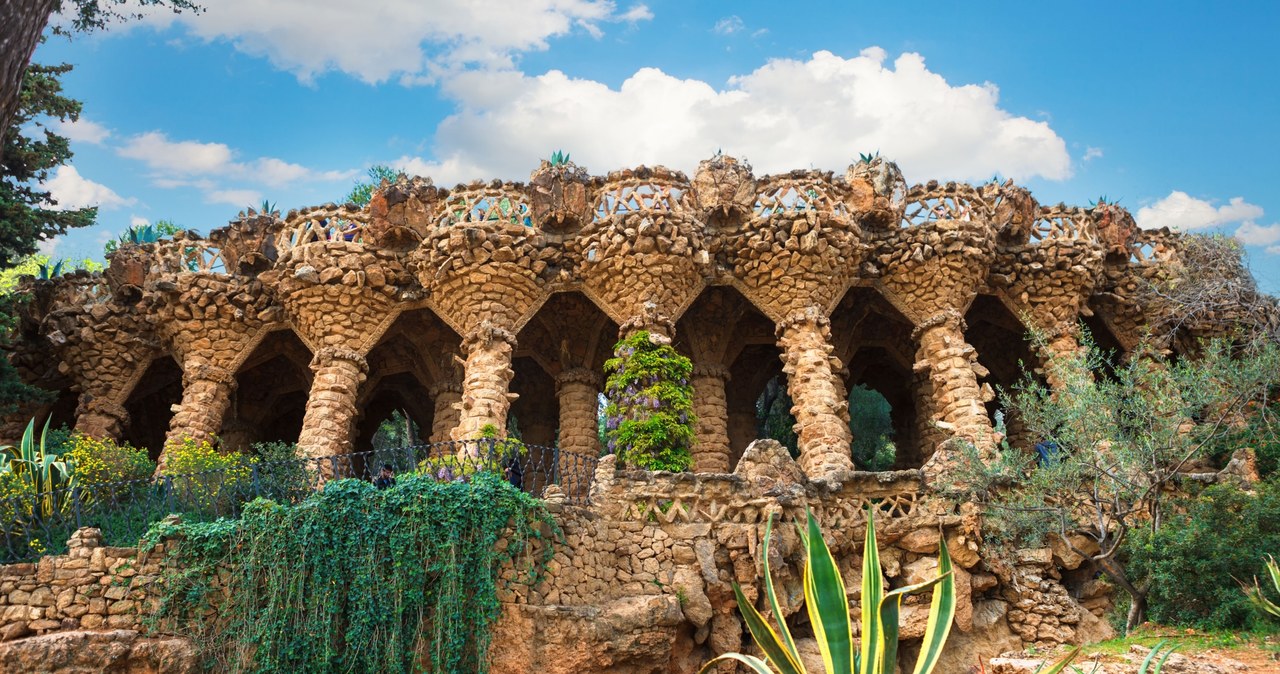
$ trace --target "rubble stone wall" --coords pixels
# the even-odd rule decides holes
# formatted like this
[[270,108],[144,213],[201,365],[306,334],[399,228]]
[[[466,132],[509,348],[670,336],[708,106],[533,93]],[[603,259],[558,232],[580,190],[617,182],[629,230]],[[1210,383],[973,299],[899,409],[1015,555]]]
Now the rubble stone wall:
[[[868,512],[874,513],[887,585],[896,586],[919,582],[936,574],[939,541],[944,542],[956,565],[958,605],[954,635],[956,666],[975,649],[985,656],[1033,644],[1041,647],[1106,637],[1106,627],[1097,617],[1108,605],[1089,596],[1091,611],[1080,604],[1080,587],[1067,588],[1063,578],[1082,563],[1063,548],[1022,551],[1012,560],[982,559],[977,516],[926,495],[919,471],[837,474],[827,480],[810,482],[778,442],[754,442],[731,474],[676,474],[621,470],[607,457],[597,470],[588,507],[568,505],[559,489],[549,489],[546,500],[563,534],[542,580],[534,586],[516,584],[503,592],[504,613],[495,628],[492,650],[494,672],[692,672],[713,655],[750,647],[731,590],[735,581],[754,602],[760,600],[762,556],[768,554],[784,612],[802,643],[811,645],[811,635],[798,617],[803,614],[801,580],[803,554],[794,523],[810,509],[820,522],[845,577],[853,610],[859,601],[862,545]],[[67,555],[43,557],[38,563],[0,566],[0,642],[90,630],[147,630],[146,615],[155,609],[157,581],[164,570],[166,548],[181,542],[170,540],[140,555],[138,549],[105,547],[97,530],[83,529],[74,534]],[[923,636],[929,606],[926,597],[908,599],[902,613],[904,648],[908,650]],[[763,550],[765,527],[774,520],[774,546]]]

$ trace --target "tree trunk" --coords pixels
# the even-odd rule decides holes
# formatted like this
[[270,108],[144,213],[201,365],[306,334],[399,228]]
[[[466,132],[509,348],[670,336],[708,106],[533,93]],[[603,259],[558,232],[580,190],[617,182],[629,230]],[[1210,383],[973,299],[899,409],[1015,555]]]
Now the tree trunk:
[[1107,557],[1097,561],[1099,566],[1107,576],[1129,595],[1131,602],[1126,621],[1126,633],[1130,633],[1145,621],[1145,617],[1149,587],[1137,587],[1128,579],[1123,567],[1112,558]]
[[47,23],[59,0],[0,0],[0,47],[0,135],[7,130],[16,112],[24,73]]

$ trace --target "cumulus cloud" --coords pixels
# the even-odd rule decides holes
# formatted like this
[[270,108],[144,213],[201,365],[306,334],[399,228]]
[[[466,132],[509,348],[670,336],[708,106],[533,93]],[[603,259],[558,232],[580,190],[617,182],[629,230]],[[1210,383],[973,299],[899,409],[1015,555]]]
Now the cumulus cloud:
[[1242,197],[1233,197],[1228,203],[1221,206],[1214,206],[1211,202],[1193,197],[1185,192],[1174,190],[1167,196],[1150,205],[1140,208],[1135,216],[1138,224],[1144,228],[1155,228],[1166,227],[1178,231],[1191,231],[1259,218],[1263,215],[1263,209],[1256,205],[1245,202]]
[[124,198],[106,186],[83,177],[74,166],[64,165],[58,167],[54,176],[43,184],[43,188],[49,192],[55,202],[53,208],[57,210],[70,210],[94,206],[108,210],[134,204],[136,199]]
[[1140,226],[1147,228],[1167,227],[1177,231],[1192,231],[1210,228],[1222,228],[1239,223],[1232,236],[1244,244],[1254,246],[1265,246],[1267,254],[1280,254],[1280,246],[1274,245],[1280,242],[1280,223],[1268,225],[1258,225],[1256,220],[1263,217],[1264,211],[1262,207],[1247,202],[1241,197],[1234,197],[1222,206],[1215,206],[1213,202],[1193,197],[1185,192],[1174,190],[1168,196],[1140,209],[1135,216]]
[[140,161],[153,170],[152,183],[160,188],[192,187],[204,191],[210,201],[221,202],[226,200],[213,198],[212,193],[227,191],[220,181],[233,180],[277,188],[303,181],[324,182],[350,179],[356,175],[356,171],[318,171],[276,158],[264,157],[242,162],[236,161],[236,153],[227,145],[220,143],[192,141],[173,141],[162,132],[149,132],[132,137],[116,150],[119,155]]
[[549,40],[577,29],[599,36],[602,23],[650,20],[654,13],[640,3],[620,13],[610,0],[374,0],[356,3],[345,0],[221,0],[207,4],[205,12],[177,14],[154,9],[148,20],[155,25],[183,24],[196,37],[208,40],[228,40],[240,51],[269,59],[276,67],[295,73],[305,81],[327,70],[340,70],[368,82],[381,82],[398,74],[413,76],[474,65],[491,67],[511,65],[516,54],[547,49]]
[[111,135],[111,131],[102,125],[80,116],[79,120],[72,122],[58,120],[54,125],[54,132],[73,141],[83,142],[95,145],[100,145]]
[[850,59],[820,51],[807,60],[778,59],[732,80],[722,89],[697,79],[681,79],[654,68],[640,69],[615,89],[593,80],[572,78],[556,70],[536,77],[513,71],[470,71],[447,78],[442,91],[457,102],[458,112],[444,120],[436,130],[433,161],[425,162],[442,183],[481,177],[523,177],[551,148],[562,148],[596,172],[641,163],[661,163],[688,171],[718,150],[751,160],[759,173],[810,167],[843,169],[863,152],[878,152],[899,162],[910,180],[943,179],[985,179],[996,173],[1016,178],[1035,176],[1058,180],[1071,176],[1071,161],[1064,142],[1047,123],[1014,115],[1001,108],[995,85],[953,85],[926,67],[922,56],[907,52],[889,64],[885,51],[873,47]]
[[140,216],[132,215],[130,219],[130,227],[142,227],[150,224],[149,220]]
[[1247,245],[1269,246],[1280,242],[1280,223],[1267,226],[1259,225],[1251,221],[1246,221],[1235,231],[1235,237]]
[[37,249],[38,253],[49,257],[54,258],[56,251],[61,244],[63,239],[60,235],[51,238],[42,240],[37,243]]

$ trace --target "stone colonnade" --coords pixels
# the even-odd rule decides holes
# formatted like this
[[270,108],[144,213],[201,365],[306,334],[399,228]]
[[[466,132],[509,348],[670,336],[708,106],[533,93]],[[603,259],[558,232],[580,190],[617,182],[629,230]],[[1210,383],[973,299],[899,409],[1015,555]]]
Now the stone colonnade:
[[[802,469],[814,479],[851,470],[847,369],[835,352],[831,314],[855,284],[879,293],[909,321],[915,360],[912,382],[927,474],[947,471],[945,453],[935,451],[947,437],[966,438],[986,453],[994,450],[985,373],[965,335],[964,315],[978,293],[996,296],[1037,323],[1073,324],[1099,291],[1108,292],[1109,323],[1136,332],[1141,311],[1124,301],[1134,275],[1150,276],[1164,257],[1130,258],[1105,249],[1089,210],[1040,209],[1024,194],[1018,217],[1001,215],[1009,187],[926,184],[907,190],[896,167],[878,158],[839,177],[813,170],[756,178],[744,164],[724,156],[703,162],[694,181],[675,171],[642,167],[592,179],[578,168],[545,164],[534,173],[534,185],[560,185],[552,190],[492,181],[443,190],[417,177],[383,187],[367,208],[324,206],[280,216],[252,213],[215,237],[126,247],[101,278],[82,274],[51,294],[66,301],[30,310],[31,338],[18,348],[38,350],[44,338],[80,393],[77,429],[117,437],[130,420],[124,403],[150,348],[171,351],[183,366],[183,391],[167,437],[207,439],[219,433],[236,388],[237,365],[257,332],[291,328],[312,352],[312,379],[298,444],[308,457],[350,453],[373,350],[398,314],[427,310],[461,338],[452,353],[420,354],[426,360],[452,359],[462,366],[454,375],[421,382],[434,410],[430,441],[470,440],[492,430],[503,437],[513,400],[514,359],[531,354],[554,383],[555,406],[533,434],[559,443],[562,465],[598,456],[597,415],[602,363],[615,337],[566,319],[528,339],[522,332],[556,294],[575,293],[626,336],[641,329],[688,350],[695,365],[696,472],[729,472],[736,447],[752,434],[752,420],[743,405],[745,380],[729,376],[742,345],[733,311],[688,312],[700,296],[716,288],[732,288],[776,333],[762,345],[777,351],[793,404]],[[1057,330],[1045,356],[1062,357],[1079,349],[1070,330]],[[1125,215],[1108,206],[1109,223]]]

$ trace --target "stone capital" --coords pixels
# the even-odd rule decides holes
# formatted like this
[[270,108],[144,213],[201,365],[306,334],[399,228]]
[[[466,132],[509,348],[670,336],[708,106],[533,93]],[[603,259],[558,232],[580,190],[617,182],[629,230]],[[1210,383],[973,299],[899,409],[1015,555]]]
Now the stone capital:
[[829,329],[830,320],[818,307],[810,306],[805,308],[792,311],[777,323],[776,334],[780,338],[788,331],[804,324],[809,324],[824,332]]
[[926,318],[919,323],[912,331],[912,339],[917,340],[926,332],[933,328],[946,325],[962,333],[967,328],[963,317],[960,312],[954,309],[945,309]]
[[366,374],[370,371],[366,357],[362,354],[353,350],[336,347],[324,347],[316,352],[310,364],[313,370],[324,367],[336,360],[344,360],[355,364],[362,374]]
[[77,417],[91,414],[109,417],[124,425],[128,423],[130,416],[125,407],[102,398],[90,396],[80,403],[76,411]]
[[187,365],[184,369],[183,376],[183,385],[187,386],[196,381],[206,381],[233,387],[237,384],[234,373],[222,367],[202,362]]
[[555,378],[558,393],[565,384],[574,383],[580,383],[592,386],[598,390],[602,384],[602,375],[596,371],[580,367],[576,367],[562,370]]
[[719,379],[726,382],[731,380],[730,369],[716,362],[711,364],[695,364],[692,373],[692,378],[712,378]]
[[516,346],[517,342],[515,333],[508,329],[485,320],[468,332],[462,342],[461,347],[463,354],[470,354],[475,348],[488,348],[496,342],[504,342],[512,348]]
[[462,390],[461,383],[457,381],[449,380],[444,380],[435,382],[428,387],[428,393],[433,399],[437,398],[443,394],[450,393],[460,394]]

